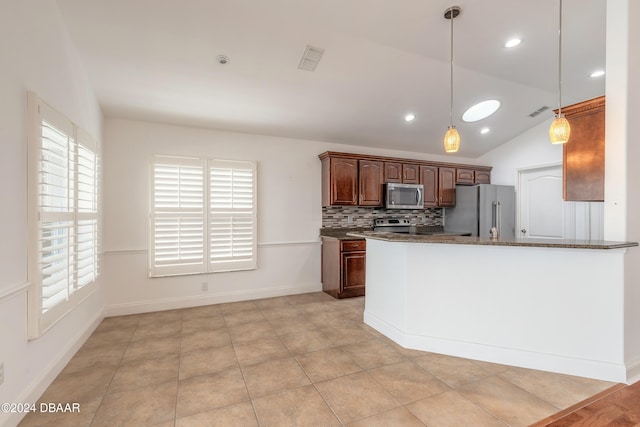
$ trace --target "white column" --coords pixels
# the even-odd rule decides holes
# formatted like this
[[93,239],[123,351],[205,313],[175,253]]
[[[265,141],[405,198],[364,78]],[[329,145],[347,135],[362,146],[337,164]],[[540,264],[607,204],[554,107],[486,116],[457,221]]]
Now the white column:
[[[606,240],[621,240],[640,241],[640,3],[636,0],[607,0],[606,81],[606,137],[605,168],[605,227],[604,231]],[[625,264],[625,350],[625,364],[628,370],[628,380],[632,382],[640,380],[640,249],[631,247],[626,255]]]

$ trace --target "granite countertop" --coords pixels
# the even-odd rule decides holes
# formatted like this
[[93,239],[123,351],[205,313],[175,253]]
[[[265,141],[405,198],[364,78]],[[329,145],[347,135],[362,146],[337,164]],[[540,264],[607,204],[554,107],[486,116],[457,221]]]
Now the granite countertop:
[[638,246],[638,242],[625,242],[584,240],[564,239],[541,239],[519,238],[500,238],[496,240],[488,238],[469,236],[452,235],[447,233],[426,235],[416,234],[402,234],[387,232],[382,232],[364,231],[356,232],[350,231],[347,235],[353,238],[367,238],[392,242],[425,243],[475,245],[498,246],[538,247],[557,248],[596,249],[614,249]]
[[[319,236],[325,238],[333,238],[341,240],[360,240],[364,238],[351,235],[353,233],[364,233],[362,232],[373,233],[373,227],[355,227],[335,228],[323,227],[320,230]],[[411,235],[454,235],[458,236],[466,233],[452,233],[444,232],[443,226],[413,225]]]
[[351,227],[349,228],[320,228],[320,237],[325,238],[333,238],[341,240],[360,240],[364,237],[356,237],[348,235],[348,233],[354,233],[371,232],[373,227]]

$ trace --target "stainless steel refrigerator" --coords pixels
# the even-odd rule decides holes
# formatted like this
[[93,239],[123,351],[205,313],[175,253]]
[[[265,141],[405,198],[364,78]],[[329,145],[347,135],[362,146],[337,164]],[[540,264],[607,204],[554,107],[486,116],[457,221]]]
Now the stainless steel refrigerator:
[[446,232],[471,232],[473,236],[490,237],[490,231],[492,227],[496,227],[500,238],[515,238],[515,188],[511,186],[484,184],[470,186],[456,186],[456,206],[452,208],[446,208],[444,212],[444,228]]

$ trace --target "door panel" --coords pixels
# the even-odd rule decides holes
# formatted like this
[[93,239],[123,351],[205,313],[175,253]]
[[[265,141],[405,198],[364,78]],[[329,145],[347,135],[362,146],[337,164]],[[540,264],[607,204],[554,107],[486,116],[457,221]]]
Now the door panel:
[[572,207],[563,201],[562,194],[562,166],[549,167],[520,171],[519,180],[520,194],[518,198],[520,215],[519,228],[517,235],[521,237],[552,239],[558,239],[565,238],[565,226],[567,222],[571,222],[574,217],[569,211]]
[[383,183],[384,167],[383,162],[378,161],[360,160],[359,163],[359,206],[383,206]]
[[456,175],[456,168],[439,167],[438,170],[439,202],[439,206],[444,207],[451,207],[456,205],[455,181]]
[[331,194],[330,205],[357,205],[358,165],[358,161],[355,159],[330,158]]
[[366,268],[366,252],[346,252],[342,254],[343,272],[344,275],[343,280],[343,286],[344,290],[355,288],[360,288],[365,286]]
[[430,166],[420,166],[420,183],[423,184],[424,190],[424,207],[434,207],[438,205],[438,168]]
[[402,164],[402,182],[408,184],[419,184],[420,179],[419,172],[419,166],[411,164]]

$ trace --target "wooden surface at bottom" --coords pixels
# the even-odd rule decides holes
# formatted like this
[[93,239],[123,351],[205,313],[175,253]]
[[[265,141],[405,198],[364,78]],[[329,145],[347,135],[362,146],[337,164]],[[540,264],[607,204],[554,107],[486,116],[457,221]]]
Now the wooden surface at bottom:
[[598,427],[605,426],[640,426],[640,382],[630,386],[618,384],[588,399],[534,424],[530,427],[557,427],[580,426]]

